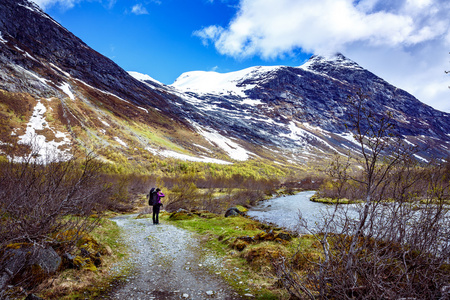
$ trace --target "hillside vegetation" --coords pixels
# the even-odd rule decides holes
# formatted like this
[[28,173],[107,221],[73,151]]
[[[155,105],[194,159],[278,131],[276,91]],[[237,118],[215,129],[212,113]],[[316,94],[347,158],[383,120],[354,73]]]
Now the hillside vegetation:
[[[404,144],[398,137],[389,134],[390,127],[389,115],[381,122],[376,122],[362,109],[352,127],[353,138],[361,143],[361,155],[337,155],[322,166],[317,162],[308,166],[282,165],[261,159],[229,164],[200,163],[160,158],[151,154],[141,156],[139,161],[131,159],[124,153],[112,151],[101,156],[88,152],[72,152],[62,160],[52,156],[45,156],[31,144],[22,144],[12,138],[10,144],[2,144],[3,154],[0,161],[0,210],[1,214],[0,247],[0,266],[11,271],[2,275],[2,289],[8,285],[8,289],[2,292],[18,296],[39,289],[54,272],[74,269],[95,273],[104,261],[98,257],[110,255],[108,249],[90,237],[106,212],[130,212],[147,205],[145,196],[150,187],[158,186],[166,192],[165,209],[170,213],[183,209],[188,212],[188,218],[181,216],[180,226],[196,230],[208,236],[209,246],[225,255],[222,245],[239,252],[235,259],[249,262],[248,271],[265,272],[277,280],[267,282],[258,276],[251,278],[268,291],[277,289],[276,295],[315,299],[358,299],[369,295],[373,298],[412,297],[427,299],[445,297],[450,276],[448,260],[450,243],[448,205],[450,186],[448,161],[435,161],[425,165],[414,159],[414,149]],[[220,215],[231,206],[249,207],[280,192],[291,193],[301,189],[318,189],[318,196],[334,199],[335,207],[332,214],[324,216],[324,224],[316,229],[299,223],[310,235],[291,240],[278,239],[274,236],[270,243],[262,246],[254,241],[268,234],[263,225],[245,221],[250,232],[232,232],[240,218],[225,220],[217,215],[198,225],[191,211],[206,211]],[[59,267],[50,272],[36,264],[36,258],[23,253],[39,253],[43,248],[61,261]],[[343,205],[345,198],[361,202],[357,207],[358,219],[351,217]],[[20,268],[12,269],[11,256],[22,264]],[[365,101],[364,96],[354,99],[357,109],[359,101]],[[222,234],[217,231],[219,227],[226,233]]]
[[[40,150],[29,145],[12,142],[3,146],[4,155],[0,157],[0,266],[12,272],[2,275],[2,297],[6,295],[19,297],[40,287],[55,272],[74,269],[95,271],[108,260],[107,250],[90,237],[92,230],[96,231],[106,212],[132,212],[136,207],[147,205],[145,196],[151,187],[159,185],[167,194],[165,210],[174,211],[180,208],[208,210],[221,214],[229,207],[235,205],[251,205],[273,193],[289,178],[296,178],[300,169],[293,167],[286,167],[263,161],[250,161],[229,165],[180,161],[175,159],[162,159],[149,155],[149,160],[137,167],[128,160],[106,161],[89,152],[71,152],[70,159],[61,160],[51,155],[44,157],[38,154]],[[58,267],[49,272],[44,267],[35,265],[35,257],[24,253],[35,253],[37,249],[46,249],[51,252]],[[100,260],[97,255],[105,257]]]

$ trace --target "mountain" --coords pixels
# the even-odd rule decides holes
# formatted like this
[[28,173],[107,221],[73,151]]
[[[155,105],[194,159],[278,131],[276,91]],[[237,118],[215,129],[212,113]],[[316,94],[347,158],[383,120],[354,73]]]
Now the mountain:
[[129,157],[135,148],[153,150],[162,146],[186,152],[183,147],[188,146],[198,140],[188,120],[182,116],[185,110],[171,100],[176,96],[158,91],[135,79],[112,61],[92,49],[50,17],[31,1],[23,0],[1,0],[0,5],[0,101],[2,105],[0,116],[1,127],[0,138],[4,149],[15,139],[27,144],[37,139],[40,153],[51,152],[68,155],[69,149],[75,146],[93,149],[101,148],[109,152],[117,150]]
[[347,99],[358,91],[369,97],[365,107],[377,117],[392,113],[397,131],[407,142],[421,147],[419,157],[425,159],[448,156],[450,139],[450,115],[433,109],[406,92],[397,88],[340,54],[327,58],[316,55],[301,67],[254,67],[236,72],[222,74],[214,72],[190,72],[182,74],[172,85],[166,86],[147,75],[125,71],[109,59],[92,49],[28,0],[2,0],[0,6],[0,150],[9,153],[14,142],[30,145],[19,150],[14,149],[15,155],[23,156],[33,150],[43,155],[50,153],[70,158],[72,148],[91,149],[106,161],[133,161],[138,165],[140,161],[158,156],[205,162],[228,163],[258,158],[284,163],[300,163],[323,157],[334,152],[345,154],[357,149],[345,125],[351,123],[353,111]]
[[424,158],[435,156],[446,156],[449,152],[450,115],[436,110],[424,104],[408,93],[391,85],[341,54],[327,58],[316,55],[300,67],[255,67],[232,73],[222,74],[211,72],[189,72],[181,75],[171,87],[191,96],[186,100],[210,115],[217,123],[222,122],[221,128],[241,139],[272,146],[299,151],[303,155],[334,151],[345,153],[350,149],[354,149],[354,144],[347,132],[346,125],[352,124],[354,112],[347,98],[359,92],[369,98],[364,107],[379,119],[391,112],[396,133],[404,138],[406,143],[417,145],[422,150],[420,155]]

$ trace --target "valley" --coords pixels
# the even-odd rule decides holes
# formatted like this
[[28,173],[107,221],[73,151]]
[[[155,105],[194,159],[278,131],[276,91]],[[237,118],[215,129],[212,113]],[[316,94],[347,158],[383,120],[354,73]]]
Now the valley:
[[[166,85],[153,79],[150,75],[126,71],[112,60],[93,49],[29,0],[1,0],[0,8],[0,299],[57,299],[75,297],[93,299],[107,290],[115,298],[137,296],[148,299],[213,298],[244,297],[262,299],[445,299],[449,297],[450,232],[448,227],[450,191],[450,114],[434,109],[340,53],[313,56],[300,66],[256,66],[229,73],[194,71],[181,74],[173,84]],[[150,227],[146,195],[151,187],[159,187],[166,194],[162,219],[168,223],[160,227]],[[188,263],[205,266],[198,254],[204,248],[228,263],[225,270],[189,267]],[[328,214],[310,220],[310,227],[298,218],[297,210],[309,207],[313,211],[325,206]],[[265,209],[278,213],[271,226],[249,218],[259,207],[261,219]],[[230,207],[252,212],[229,218],[222,217]],[[107,274],[111,267],[132,261],[116,274]],[[149,283],[149,279],[169,282],[166,290]],[[145,255],[160,255],[156,262],[145,259]],[[313,203],[308,200],[314,194],[315,199],[328,204]],[[267,205],[284,207],[279,213]],[[115,217],[122,230],[108,219]],[[146,269],[156,269],[149,278]],[[121,283],[111,289],[110,282]]]

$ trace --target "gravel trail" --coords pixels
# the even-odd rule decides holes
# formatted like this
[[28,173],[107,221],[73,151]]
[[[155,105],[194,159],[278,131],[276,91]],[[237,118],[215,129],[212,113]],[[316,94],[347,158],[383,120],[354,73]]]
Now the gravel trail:
[[[132,264],[134,272],[125,279],[125,283],[108,294],[107,299],[124,299],[128,300],[161,299],[243,299],[220,277],[209,270],[219,271],[221,267],[221,261],[211,255],[206,254],[193,234],[187,231],[168,224],[153,225],[151,219],[135,219],[136,215],[120,216],[113,219],[124,231],[124,239],[132,252],[129,260],[125,264]],[[118,270],[122,266],[117,266]]]

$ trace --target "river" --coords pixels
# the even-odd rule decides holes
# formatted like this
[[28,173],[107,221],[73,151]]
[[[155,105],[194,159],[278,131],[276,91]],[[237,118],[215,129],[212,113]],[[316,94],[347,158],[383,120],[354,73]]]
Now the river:
[[[315,195],[315,191],[305,191],[294,195],[279,197],[260,202],[258,205],[250,209],[247,213],[247,215],[259,221],[266,223],[271,223],[289,230],[296,231],[303,231],[298,225],[299,223],[299,213],[301,213],[302,217],[307,223],[310,228],[316,228],[322,224],[324,220],[324,215],[331,212],[335,206],[310,201],[311,196]],[[356,216],[356,212],[351,210],[356,206],[352,205],[346,205],[341,207],[349,208],[352,212],[352,216]]]

